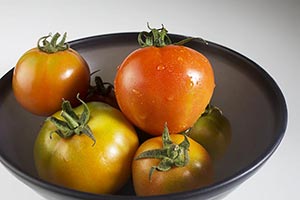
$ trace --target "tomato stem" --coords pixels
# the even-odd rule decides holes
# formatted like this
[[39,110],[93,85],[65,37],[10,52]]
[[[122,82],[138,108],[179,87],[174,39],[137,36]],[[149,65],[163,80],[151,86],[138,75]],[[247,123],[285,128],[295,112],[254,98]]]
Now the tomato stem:
[[208,115],[212,113],[218,113],[216,114],[221,115],[223,114],[221,110],[221,109],[216,106],[209,104],[208,104],[204,112],[200,117],[202,117]]
[[176,144],[172,142],[170,137],[169,132],[167,125],[167,123],[165,123],[164,130],[162,136],[162,149],[154,149],[142,152],[142,153],[135,158],[136,160],[140,159],[151,158],[159,159],[161,160],[157,166],[152,166],[149,173],[149,180],[151,181],[152,174],[153,174],[155,170],[160,171],[167,171],[171,169],[173,167],[184,167],[189,161],[189,157],[188,152],[190,144],[186,135],[184,133],[184,139],[180,144]]
[[150,32],[142,31],[138,36],[138,43],[139,43],[141,47],[147,47],[151,46],[160,47],[166,46],[172,44],[172,42],[170,38],[167,34],[168,31],[165,29],[163,25],[162,24],[162,28],[158,29],[149,27],[149,23],[147,23],[147,26],[149,30],[150,28]]
[[[46,53],[55,53],[55,52],[67,50],[69,47],[70,46],[66,43],[65,42],[67,34],[66,32],[65,32],[60,42],[58,44],[58,39],[61,35],[58,33],[57,33],[52,36],[51,32],[49,35],[41,37],[38,41],[37,44],[38,49]],[[51,38],[50,42],[47,40]]]
[[90,112],[88,107],[85,103],[85,102],[80,99],[78,93],[77,98],[83,105],[84,111],[80,114],[82,115],[77,115],[73,110],[69,101],[65,100],[63,100],[62,106],[62,110],[61,115],[64,120],[57,119],[57,118],[52,116],[46,119],[50,121],[56,126],[57,130],[54,131],[50,133],[50,138],[52,138],[52,133],[57,133],[60,137],[64,138],[68,138],[74,135],[74,134],[79,135],[84,134],[86,135],[93,140],[93,147],[96,142],[95,138],[94,138],[93,134],[88,125],[88,123],[90,116]]
[[95,93],[102,96],[108,96],[114,88],[113,84],[112,84],[108,82],[103,82],[102,78],[100,76],[96,76],[94,80],[95,80],[95,86],[91,86],[90,90],[91,93]]
[[[173,44],[174,45],[183,45],[191,41],[192,40],[197,39],[193,37],[188,37],[180,41],[173,43],[167,33],[168,33],[167,29],[165,28],[163,24],[162,23],[162,27],[160,29],[152,28],[149,25],[149,23],[147,23],[147,26],[150,31],[150,32],[143,31],[139,33],[138,38],[138,42],[141,47],[148,47],[153,46],[158,47],[162,47]],[[202,40],[207,46],[208,44],[209,43],[205,40],[201,38],[196,38]]]

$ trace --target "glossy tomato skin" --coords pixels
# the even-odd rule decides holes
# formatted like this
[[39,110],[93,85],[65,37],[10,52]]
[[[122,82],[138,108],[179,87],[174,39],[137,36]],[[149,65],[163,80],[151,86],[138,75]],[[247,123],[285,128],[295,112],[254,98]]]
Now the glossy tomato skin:
[[27,110],[37,115],[48,116],[60,110],[62,99],[68,99],[75,106],[77,101],[76,97],[78,92],[83,98],[87,93],[90,82],[90,71],[87,63],[76,51],[70,48],[66,50],[53,53],[47,53],[42,51],[37,48],[33,48],[21,56],[15,67],[13,75],[12,86],[14,94],[18,102]]
[[[199,144],[190,138],[189,139],[190,145],[188,153],[189,153],[189,161],[187,165],[183,167],[174,167],[169,170],[164,172],[155,170],[152,175],[149,181],[149,172],[152,166],[157,166],[160,161],[159,159],[148,158],[144,159],[134,160],[132,166],[132,170],[133,182],[135,191],[138,196],[146,196],[166,194],[191,190],[206,186],[207,186],[213,182],[213,168],[211,160],[209,155],[205,149]],[[144,142],[138,149],[135,155],[135,158],[143,152],[149,150],[162,148],[162,137],[154,137]],[[173,142],[178,144],[184,140],[184,136],[180,134],[171,134],[170,137]]]
[[231,130],[231,126],[230,122],[224,114],[217,108],[212,108],[208,113],[204,113],[196,122],[193,126],[186,134],[204,147],[208,152],[213,160],[217,160],[223,157],[227,150],[230,144],[232,136]]
[[[106,104],[98,102],[91,102],[87,104],[90,110],[91,114],[88,124],[97,142],[93,145],[93,140],[84,134],[80,135],[75,135],[65,140],[53,132],[51,140],[50,133],[56,129],[50,121],[45,121],[35,142],[34,153],[35,165],[39,175],[43,180],[69,188],[81,191],[100,194],[112,194],[119,190],[129,179],[131,172],[131,163],[135,152],[138,147],[138,138],[134,128],[125,118],[120,111]],[[83,108],[81,105],[73,110],[77,113],[81,113]],[[61,120],[59,111],[53,115]]]
[[118,69],[114,83],[117,101],[120,108],[132,123],[144,131],[153,135],[161,135],[161,128],[167,121],[170,133],[178,133],[191,127],[203,112],[212,97],[214,88],[215,87],[213,70],[207,58],[198,52],[187,47],[175,45],[169,45],[164,47],[147,47],[138,49],[131,53],[122,63]]

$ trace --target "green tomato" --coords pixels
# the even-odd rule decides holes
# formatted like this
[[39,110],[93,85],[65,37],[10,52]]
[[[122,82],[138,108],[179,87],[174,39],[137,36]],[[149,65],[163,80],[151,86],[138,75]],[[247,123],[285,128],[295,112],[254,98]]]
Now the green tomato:
[[225,117],[220,109],[212,105],[208,105],[205,112],[201,116],[196,122],[191,129],[186,132],[187,135],[202,145],[208,152],[213,160],[216,160],[222,157],[228,148],[231,141],[231,128],[229,120]]

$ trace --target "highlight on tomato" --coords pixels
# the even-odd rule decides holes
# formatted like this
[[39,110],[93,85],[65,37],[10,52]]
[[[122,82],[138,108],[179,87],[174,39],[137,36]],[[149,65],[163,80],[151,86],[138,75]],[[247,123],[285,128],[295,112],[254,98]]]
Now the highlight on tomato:
[[185,135],[179,134],[169,134],[167,124],[165,127],[162,136],[153,137],[147,140],[140,146],[135,154],[132,166],[132,173],[134,189],[138,196],[146,196],[166,194],[191,190],[206,186],[207,186],[213,182],[213,169],[212,162],[208,153],[201,145]]
[[90,82],[90,72],[88,64],[78,52],[70,48],[66,41],[66,32],[60,42],[58,40],[61,34],[57,33],[53,35],[50,34],[39,39],[36,47],[29,50],[22,55],[18,61],[14,69],[12,81],[12,88],[17,101],[21,104],[23,108],[34,114],[44,116],[48,116],[54,113],[60,109],[62,99],[68,99],[74,107],[77,103],[76,95],[79,93],[84,97],[87,93]]
[[231,126],[229,121],[223,113],[220,108],[212,105],[208,105],[205,112],[199,118],[192,128],[185,132],[187,135],[194,140],[199,143],[208,151],[210,155],[213,160],[217,160],[223,157],[227,150],[230,144],[232,135],[231,130]]
[[62,109],[46,119],[36,139],[34,147],[34,158],[35,164],[39,177],[46,181],[62,186],[80,191],[98,194],[114,194],[126,184],[131,174],[131,164],[135,153],[139,145],[137,135],[134,128],[128,121],[120,111],[104,103],[98,102],[92,102],[86,103],[79,99],[83,103],[79,106],[73,109],[69,101],[64,100],[62,104]]
[[183,43],[190,40],[189,38],[174,45],[167,34],[166,28],[157,29],[149,27],[150,32],[141,32],[137,38],[141,47],[128,55],[120,65],[117,71],[114,82],[116,98],[120,109],[133,124],[142,130],[152,135],[156,136],[161,135],[161,129],[167,121],[170,133],[179,133],[191,127],[205,110],[212,97],[215,85],[213,69],[209,61],[204,55],[197,51],[179,44]]

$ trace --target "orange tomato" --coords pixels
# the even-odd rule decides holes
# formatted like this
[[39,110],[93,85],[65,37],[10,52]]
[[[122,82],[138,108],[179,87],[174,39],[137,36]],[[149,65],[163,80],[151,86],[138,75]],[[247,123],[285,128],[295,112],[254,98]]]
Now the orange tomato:
[[[188,162],[183,166],[174,166],[166,171],[156,170],[152,171],[152,175],[149,176],[149,172],[154,169],[152,167],[158,166],[161,161],[160,159],[150,158],[134,159],[132,166],[132,170],[133,182],[135,191],[138,196],[145,196],[166,194],[196,189],[211,184],[213,180],[213,169],[210,157],[206,150],[199,144],[190,138],[187,137],[189,144],[189,148],[187,152],[188,156]],[[135,154],[135,158],[138,158],[144,152],[153,150],[162,149],[163,145],[162,141],[164,136],[159,136],[147,140],[140,146]],[[184,136],[180,134],[171,134],[170,138],[173,143],[180,145],[184,140]]]
[[53,52],[47,52],[41,48],[34,48],[24,53],[18,61],[14,69],[12,84],[13,91],[17,101],[28,111],[38,115],[48,116],[60,110],[62,99],[70,100],[73,105],[76,105],[76,96],[79,92],[83,98],[86,95],[90,84],[90,71],[87,63],[79,53],[72,49],[66,46],[64,49]]

